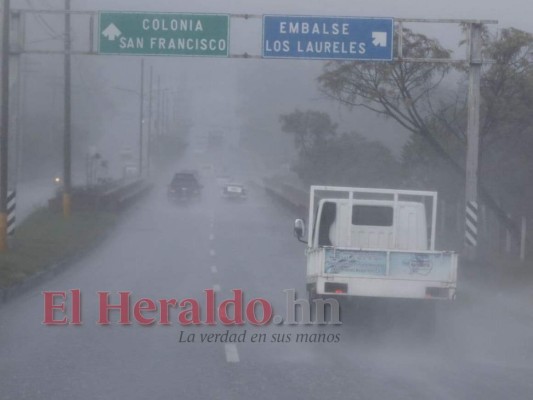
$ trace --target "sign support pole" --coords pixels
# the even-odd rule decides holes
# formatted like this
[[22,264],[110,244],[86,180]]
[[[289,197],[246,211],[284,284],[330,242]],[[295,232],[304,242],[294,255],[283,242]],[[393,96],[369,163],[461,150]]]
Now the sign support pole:
[[65,81],[64,86],[64,128],[63,155],[64,159],[63,194],[63,214],[65,218],[70,218],[71,214],[71,193],[72,189],[71,172],[71,53],[71,27],[70,0],[65,0],[65,40],[64,45],[65,49],[64,62],[64,77]]
[[8,207],[8,168],[9,104],[9,47],[10,41],[9,36],[10,28],[9,24],[10,18],[10,0],[3,0],[3,12],[0,24],[2,53],[1,62],[1,92],[0,101],[1,105],[0,136],[0,252],[6,252],[8,249],[7,233]]
[[147,176],[150,172],[151,154],[151,143],[152,137],[153,111],[153,66],[150,66],[149,90],[149,117],[148,128],[147,151]]
[[467,257],[472,260],[476,258],[477,253],[478,215],[478,175],[479,153],[480,106],[480,82],[482,62],[482,56],[481,52],[482,44],[481,35],[482,25],[477,23],[470,24],[469,79],[468,110],[467,141],[466,178],[465,194],[466,204],[465,252]]
[[144,116],[144,77],[145,61],[143,57],[141,60],[140,91],[140,104],[139,127],[139,177],[142,178],[143,174],[143,128],[144,120],[143,122]]

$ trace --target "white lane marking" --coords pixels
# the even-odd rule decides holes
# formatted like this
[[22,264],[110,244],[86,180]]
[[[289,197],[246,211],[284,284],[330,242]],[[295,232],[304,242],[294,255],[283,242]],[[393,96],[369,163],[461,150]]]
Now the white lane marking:
[[209,236],[209,240],[212,241],[215,239],[215,235],[214,234],[210,234]]
[[211,272],[214,274],[218,273],[217,267],[214,265],[212,266],[211,267]]
[[213,249],[210,250],[210,255],[213,256],[217,255],[216,254],[215,250]]
[[220,292],[221,290],[221,288],[219,284],[214,284],[213,287],[214,292]]
[[229,343],[231,344],[225,344],[225,348],[226,360],[229,363],[236,363],[240,362],[239,356],[237,348],[235,344]]

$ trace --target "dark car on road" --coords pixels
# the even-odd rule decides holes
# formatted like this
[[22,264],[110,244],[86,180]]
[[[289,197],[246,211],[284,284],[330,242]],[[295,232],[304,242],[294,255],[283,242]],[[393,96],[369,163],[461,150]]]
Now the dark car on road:
[[186,201],[191,199],[200,197],[203,186],[200,183],[197,174],[193,171],[183,171],[175,174],[168,188],[168,192],[167,192],[169,200],[182,201]]

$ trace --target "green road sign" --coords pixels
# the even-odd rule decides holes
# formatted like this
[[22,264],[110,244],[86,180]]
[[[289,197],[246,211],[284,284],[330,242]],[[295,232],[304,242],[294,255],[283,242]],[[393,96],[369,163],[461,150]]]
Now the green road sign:
[[106,12],[99,12],[99,33],[98,48],[100,54],[137,55],[203,56],[228,57],[229,51],[229,16],[214,14],[155,13]]

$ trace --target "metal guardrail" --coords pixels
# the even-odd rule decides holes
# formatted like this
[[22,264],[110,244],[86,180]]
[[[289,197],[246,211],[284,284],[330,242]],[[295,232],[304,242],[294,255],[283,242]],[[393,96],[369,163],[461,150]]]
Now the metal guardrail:
[[152,185],[143,179],[138,179],[116,187],[105,192],[99,196],[98,204],[99,208],[116,211],[124,207],[126,207],[150,190]]
[[[100,193],[97,189],[89,190],[74,191],[73,196],[73,205],[74,209],[86,211],[99,210],[118,211],[128,206],[143,195],[147,193],[151,188],[152,184],[143,179],[136,179],[118,184]],[[59,192],[55,197],[49,200],[49,208],[55,210],[61,210],[61,195]]]
[[309,192],[305,190],[280,181],[274,178],[263,178],[263,186],[266,192],[283,203],[285,205],[297,211],[298,214],[307,215],[309,199]]

